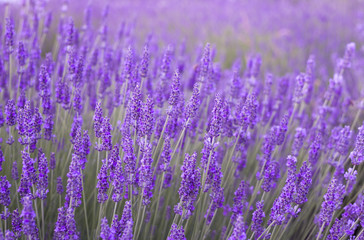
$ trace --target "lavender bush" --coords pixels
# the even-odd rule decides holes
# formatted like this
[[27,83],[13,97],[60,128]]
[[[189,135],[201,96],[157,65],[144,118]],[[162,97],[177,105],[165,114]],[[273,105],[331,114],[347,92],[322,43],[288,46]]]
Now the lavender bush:
[[[99,2],[88,5],[82,1],[72,4],[65,0],[56,3],[37,0],[14,4],[2,3],[0,34],[0,193],[1,239],[101,239],[105,240],[154,239],[180,240],[185,239],[306,239],[355,240],[364,239],[364,98],[362,41],[364,32],[360,3],[337,1],[337,8],[330,6],[331,1],[256,3],[249,1],[152,1],[125,1],[104,6]],[[246,40],[240,41],[241,32],[247,35]],[[278,16],[282,17],[282,22],[274,23]],[[121,23],[120,29],[116,31],[116,23]],[[326,15],[328,5],[332,10]]]

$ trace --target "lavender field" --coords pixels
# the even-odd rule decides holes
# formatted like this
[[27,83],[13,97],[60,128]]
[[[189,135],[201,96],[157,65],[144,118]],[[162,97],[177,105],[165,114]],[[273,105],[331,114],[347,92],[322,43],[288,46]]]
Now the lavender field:
[[173,240],[225,239],[232,240],[294,239],[364,240],[364,2],[360,0],[254,1],[190,0],[142,0],[108,1],[0,0],[0,239],[85,239],[122,240],[140,239]]

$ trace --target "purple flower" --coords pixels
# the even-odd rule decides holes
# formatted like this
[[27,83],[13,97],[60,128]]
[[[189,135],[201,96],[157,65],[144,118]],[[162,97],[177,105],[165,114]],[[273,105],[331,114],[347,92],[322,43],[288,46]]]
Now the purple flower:
[[100,235],[101,239],[105,240],[109,240],[111,239],[110,235],[111,231],[110,233],[110,228],[108,224],[108,221],[106,217],[104,217],[101,221],[101,226]]
[[347,192],[348,193],[350,193],[353,188],[354,185],[356,181],[357,170],[354,170],[354,168],[350,168],[345,172],[344,177],[347,181],[347,187],[348,185]]
[[344,194],[345,186],[339,183],[335,177],[331,181],[327,191],[325,195],[324,196],[324,200],[322,204],[321,205],[321,209],[319,215],[319,219],[320,227],[323,223],[325,225],[323,226],[328,226],[331,220],[331,218],[335,210],[339,209],[341,205]]
[[11,225],[12,223],[12,229],[15,234],[16,239],[17,238],[20,238],[22,229],[22,218],[20,217],[18,209],[15,209],[12,214]]
[[33,206],[32,200],[30,196],[25,196],[23,199],[23,206],[24,206],[21,214],[22,220],[22,228],[23,234],[29,238],[30,239],[39,239],[38,234],[38,230],[36,222],[36,217],[37,217],[33,209],[32,204]]
[[125,203],[122,216],[120,220],[120,224],[121,228],[120,227],[120,232],[123,233],[127,227],[127,225],[128,221],[132,220],[132,214],[131,203],[129,201],[125,202]]
[[141,189],[142,187],[143,193],[143,205],[148,205],[152,196],[153,181],[152,160],[153,162],[152,155],[152,146],[147,143],[143,144],[143,145],[141,150],[143,154],[143,156],[141,160],[141,166],[139,170],[139,180],[138,184]]
[[[191,215],[194,210],[194,203],[197,197],[200,186],[200,180],[201,176],[200,169],[196,167],[196,162],[197,152],[190,156],[187,152],[181,169],[182,173],[181,177],[182,179],[180,187],[178,191],[180,197],[180,201],[175,207],[175,213],[185,217],[186,220]],[[186,211],[183,216],[183,210]]]
[[37,179],[36,172],[34,166],[35,161],[30,156],[26,149],[25,148],[22,152],[23,167],[20,184],[18,191],[19,192],[21,196],[25,196],[31,194],[31,189],[32,184],[36,184],[37,183]]
[[201,61],[201,65],[199,81],[202,82],[203,82],[207,79],[209,71],[210,63],[210,45],[208,42],[205,46],[203,54]]
[[[67,174],[68,180],[67,178],[66,198],[65,196],[66,201],[66,205],[70,204],[71,207],[76,207],[80,206],[81,202],[82,194],[82,177],[81,170],[79,164],[79,157],[73,153],[71,162],[69,167],[69,171]],[[69,202],[72,201],[71,203]]]
[[271,212],[269,223],[272,223],[274,220],[274,225],[281,225],[284,221],[286,218],[286,216],[289,212],[294,196],[294,194],[296,190],[296,164],[297,160],[293,155],[292,157],[291,155],[287,157],[287,162],[286,164],[288,168],[287,178],[284,186],[278,198],[274,201]]
[[343,156],[347,155],[348,151],[350,147],[351,138],[352,134],[352,131],[350,130],[350,126],[344,126],[340,131],[339,135],[338,140],[336,143],[336,151]]
[[74,94],[73,103],[73,107],[76,113],[80,115],[81,115],[83,108],[82,100],[81,91],[80,87],[76,87]]
[[66,237],[66,233],[67,229],[66,224],[66,207],[62,207],[58,208],[58,216],[57,220],[55,224],[54,235],[54,239],[58,240],[65,239]]
[[7,56],[13,52],[14,40],[15,36],[14,23],[12,19],[8,18],[6,18],[5,21],[6,21],[5,26],[5,47],[6,45],[5,52]]
[[113,218],[112,224],[110,228],[110,240],[118,240],[118,239],[122,232],[121,231],[122,226],[120,225],[120,221],[118,219],[118,215],[115,215],[114,220]]
[[100,148],[101,146],[101,150],[105,151],[109,151],[112,150],[112,142],[111,137],[112,139],[111,130],[112,132],[112,127],[110,123],[110,119],[108,117],[104,117],[103,120],[101,128],[101,136],[102,142]]
[[241,121],[241,125],[243,132],[250,126],[251,129],[253,129],[256,123],[257,119],[257,113],[258,105],[257,98],[255,93],[252,93],[248,95],[245,101],[244,105],[240,114],[239,118]]
[[9,206],[10,202],[11,204],[10,193],[10,189],[11,185],[7,179],[6,180],[6,176],[1,176],[0,179],[0,204],[4,205],[5,206]]
[[47,115],[44,123],[44,139],[49,141],[50,140],[52,139],[53,123],[54,125],[53,119],[53,115],[51,114],[49,115]]
[[212,118],[210,122],[208,133],[207,135],[211,138],[217,137],[220,135],[220,131],[222,124],[222,114],[223,102],[219,94],[217,94],[215,99],[215,103],[214,107],[212,111]]
[[172,224],[170,232],[170,234],[167,238],[167,240],[186,240],[186,239],[185,235],[184,230],[182,225],[179,229],[177,225],[178,224]]
[[329,234],[327,238],[329,240],[339,240],[344,233],[343,232],[343,226],[342,222],[338,219],[336,219],[329,232]]
[[18,62],[19,66],[23,67],[25,64],[27,56],[27,52],[25,48],[24,43],[21,41],[19,41],[18,48],[17,56],[18,58]]
[[113,187],[113,193],[112,198],[114,202],[118,202],[122,199],[124,190],[125,183],[125,179],[123,171],[123,163],[121,160],[120,156],[117,154],[116,165],[114,172],[112,176],[109,176],[113,179],[112,183]]
[[16,240],[15,234],[10,230],[6,230],[5,233],[5,239],[8,240]]
[[359,126],[359,132],[356,138],[356,141],[354,150],[352,151],[350,155],[351,161],[353,165],[360,165],[364,160],[364,121],[363,124],[360,128]]
[[312,143],[309,149],[309,156],[308,160],[311,165],[315,165],[319,159],[320,157],[321,141],[322,137],[321,133],[318,133],[315,138],[315,139]]
[[287,132],[288,128],[288,124],[290,116],[290,114],[286,113],[285,113],[282,118],[280,122],[279,128],[277,136],[276,143],[278,145],[282,145],[284,141],[286,132]]
[[102,137],[101,136],[101,130],[103,119],[103,111],[101,106],[101,102],[98,102],[96,105],[95,111],[93,119],[94,123],[94,128],[95,136],[98,138]]
[[126,224],[126,228],[124,230],[120,239],[121,240],[133,240],[133,219],[131,218]]
[[264,178],[261,189],[262,188],[265,192],[268,192],[275,188],[277,180],[279,179],[279,166],[278,162],[277,162],[270,161],[266,163],[266,165],[264,173]]
[[296,183],[296,195],[293,201],[297,204],[302,204],[306,202],[307,200],[307,195],[311,186],[312,182],[312,178],[311,167],[307,161],[303,162],[303,163],[297,176]]
[[176,106],[180,98],[180,89],[181,85],[180,80],[181,77],[179,72],[177,71],[176,71],[172,80],[171,93],[169,97],[168,103],[172,106]]
[[74,209],[71,207],[67,209],[66,222],[66,227],[67,231],[65,236],[67,240],[68,239],[72,239],[75,240],[80,239],[80,233],[77,231],[76,222],[74,218]]
[[304,91],[303,91],[305,83],[305,79],[306,77],[304,73],[300,73],[296,78],[296,83],[294,91],[293,100],[294,103],[300,103],[303,99],[304,95]]
[[246,238],[245,228],[244,223],[243,217],[242,215],[238,215],[237,219],[234,223],[234,226],[233,231],[231,235],[228,240],[245,240]]
[[133,141],[130,136],[130,133],[125,133],[122,140],[122,147],[124,151],[125,152],[123,161],[125,165],[124,166],[125,177],[128,184],[133,184],[135,180],[136,164],[136,157],[134,153],[133,146]]
[[53,170],[56,168],[56,161],[55,154],[53,151],[50,156],[50,161],[49,166],[50,164],[50,169]]
[[163,148],[160,159],[162,162],[161,166],[160,164],[160,169],[165,172],[167,169],[170,163],[171,159],[171,147],[170,138],[167,136],[166,138],[165,136]]
[[264,201],[263,200],[256,203],[256,209],[253,213],[252,218],[252,222],[251,229],[255,234],[256,237],[258,237],[262,234],[264,229],[263,229],[262,225],[264,217],[265,219],[265,214],[263,210],[264,205]]
[[48,185],[48,174],[49,172],[47,158],[46,158],[44,153],[40,152],[38,167],[39,175],[37,183],[37,190],[36,194],[38,198],[42,199],[46,199],[48,191],[50,191],[47,189]]
[[11,100],[8,100],[6,105],[5,106],[5,113],[6,117],[5,121],[7,125],[12,126],[16,124],[17,114],[16,108],[14,100],[10,99]]
[[297,129],[296,127],[296,133],[294,137],[293,145],[292,146],[292,155],[297,157],[302,146],[305,138],[306,136],[306,130],[307,129],[298,127]]
[[243,214],[244,208],[248,207],[247,206],[248,190],[248,184],[244,182],[246,181],[241,181],[238,188],[237,189],[234,193],[233,203],[233,207],[232,211],[233,213],[231,217],[232,221],[236,221],[236,220],[238,216]]
[[148,96],[145,103],[142,104],[142,113],[140,118],[139,119],[139,136],[142,137],[146,135],[146,136],[150,137],[153,131],[153,128],[155,124],[154,109],[154,103],[152,99]]
[[200,85],[196,84],[194,86],[192,95],[186,107],[186,119],[191,119],[195,117],[200,104],[200,93],[199,86]]
[[148,45],[145,45],[144,48],[142,57],[140,65],[140,76],[141,78],[145,78],[147,77],[149,62],[150,55],[149,57],[149,50]]
[[131,114],[133,120],[136,121],[139,119],[142,114],[142,94],[139,85],[137,85],[134,89],[134,91],[132,92],[130,104]]
[[353,42],[350,43],[346,45],[346,50],[343,59],[341,59],[340,64],[340,70],[341,68],[343,72],[344,69],[350,69],[352,65],[352,61],[354,57],[355,53],[356,44]]
[[[210,195],[211,199],[211,205],[204,217],[206,218],[206,224],[210,224],[215,213],[218,209],[222,207],[225,199],[224,196],[224,188],[222,187],[221,186],[223,175],[221,171],[221,167],[219,166],[218,165],[216,160],[214,159],[211,166],[210,166],[206,181],[205,187],[205,189],[207,185],[209,185],[211,189]],[[215,156],[212,157],[215,158]]]
[[63,186],[62,177],[57,177],[57,193],[60,195],[62,195],[63,191],[64,191]]
[[75,28],[74,23],[72,18],[70,17],[68,21],[67,28],[66,37],[65,35],[66,39],[65,37],[65,43],[68,48],[74,44],[75,38],[75,30],[76,32]]
[[102,166],[97,177],[98,181],[96,188],[98,189],[98,193],[97,198],[99,203],[103,203],[108,199],[108,195],[107,192],[109,187],[108,176],[108,171],[107,173],[108,168],[106,160],[105,159],[101,162],[103,162]]

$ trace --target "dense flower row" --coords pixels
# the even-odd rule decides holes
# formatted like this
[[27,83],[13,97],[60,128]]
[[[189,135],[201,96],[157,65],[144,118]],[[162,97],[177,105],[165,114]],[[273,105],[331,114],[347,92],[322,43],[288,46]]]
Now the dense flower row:
[[[364,153],[363,84],[359,81],[351,81],[361,94],[346,90],[355,61],[356,43],[349,43],[327,82],[316,70],[323,63],[317,62],[312,54],[308,59],[305,71],[289,73],[281,76],[263,72],[264,58],[253,54],[244,65],[239,57],[230,68],[223,69],[216,56],[217,48],[209,43],[195,53],[186,50],[185,42],[177,42],[161,48],[155,36],[149,36],[141,48],[135,40],[129,25],[123,25],[117,36],[110,36],[108,21],[108,7],[102,13],[100,29],[95,29],[91,24],[91,11],[87,8],[83,26],[77,27],[73,18],[67,16],[67,1],[63,1],[62,13],[56,17],[33,2],[16,18],[6,10],[0,42],[0,83],[1,89],[0,134],[5,140],[0,143],[0,169],[1,239],[150,239],[295,239],[364,239]],[[51,52],[45,52],[46,38],[55,37]],[[54,34],[50,31],[51,25],[59,28]]]

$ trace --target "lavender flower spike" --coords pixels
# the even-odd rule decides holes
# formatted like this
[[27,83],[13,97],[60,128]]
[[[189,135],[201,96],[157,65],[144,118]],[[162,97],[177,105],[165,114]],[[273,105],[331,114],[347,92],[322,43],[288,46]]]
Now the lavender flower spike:
[[29,238],[30,239],[39,239],[38,234],[38,229],[36,223],[36,215],[33,209],[32,204],[32,200],[30,196],[27,196],[23,198],[23,203],[24,207],[21,216],[23,220],[22,221],[22,228],[23,234]]
[[352,151],[350,155],[351,161],[353,165],[360,165],[364,160],[364,121],[363,124],[360,128],[359,126],[359,132],[356,138],[356,142],[354,150]]

